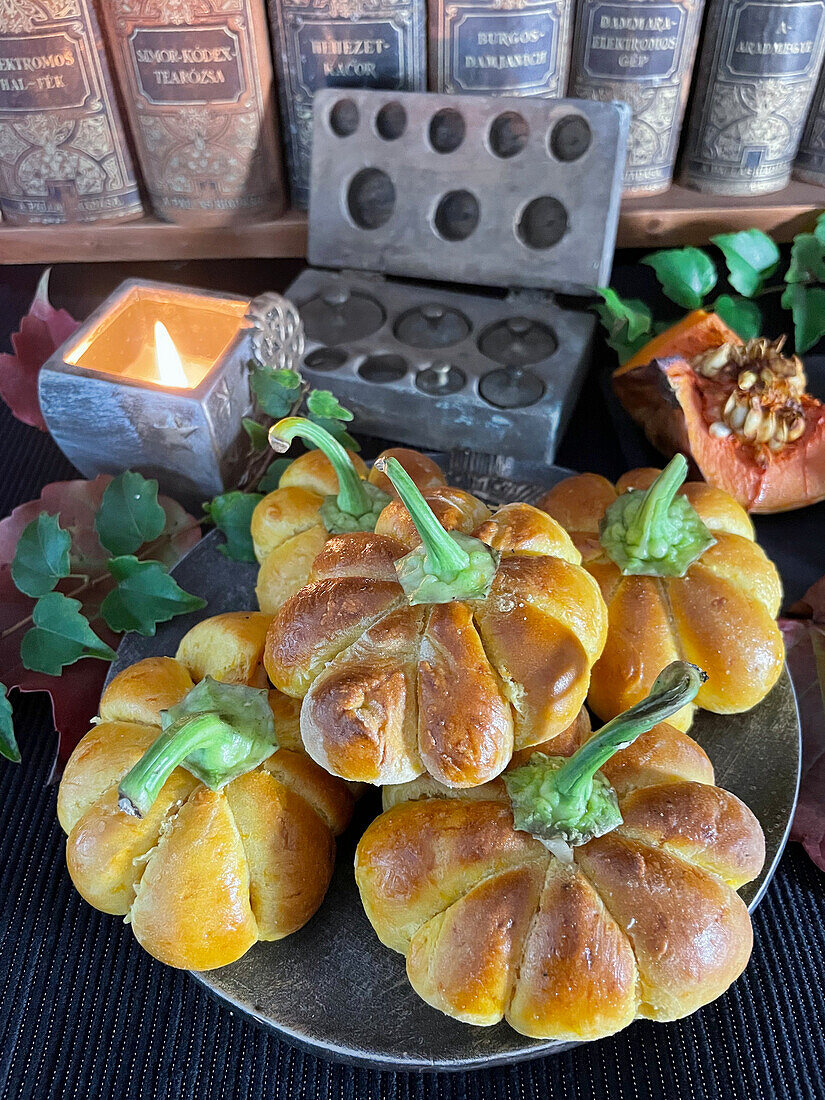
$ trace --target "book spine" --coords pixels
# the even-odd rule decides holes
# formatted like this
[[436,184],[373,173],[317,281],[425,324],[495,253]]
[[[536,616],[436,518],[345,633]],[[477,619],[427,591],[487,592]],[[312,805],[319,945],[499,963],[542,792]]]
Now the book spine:
[[825,0],[710,0],[681,170],[684,184],[706,192],[734,195],[770,193],[787,185],[825,48]]
[[555,97],[565,95],[570,58],[571,32],[574,0],[526,0],[517,4],[510,0],[429,0],[429,81],[431,90],[443,93],[520,95]]
[[268,0],[281,106],[286,158],[293,204],[305,209],[309,202],[309,181],[312,132],[312,101],[315,91],[324,87],[362,87],[401,90],[424,90],[426,86],[425,49],[425,0],[314,0],[311,5],[304,0]]
[[220,225],[277,216],[285,205],[274,104],[273,71],[269,50],[266,17],[261,0],[105,0],[107,32],[128,111],[140,164],[154,211],[164,220],[187,225]]
[[821,72],[802,134],[793,172],[794,177],[803,181],[821,185],[825,184],[825,64]]
[[624,179],[624,194],[650,194],[666,190],[671,182],[700,31],[704,0],[578,0],[569,92],[573,96],[603,101],[622,100],[630,105],[632,113]]
[[0,207],[5,221],[11,224],[55,224],[136,218],[143,213],[135,173],[120,117],[96,16],[90,0],[14,0],[3,5],[0,15]]

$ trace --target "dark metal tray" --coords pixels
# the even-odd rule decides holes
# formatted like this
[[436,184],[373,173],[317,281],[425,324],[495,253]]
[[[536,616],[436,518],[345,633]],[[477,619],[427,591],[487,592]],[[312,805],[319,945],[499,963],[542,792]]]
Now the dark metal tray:
[[[457,1022],[423,1003],[407,982],[403,957],[381,946],[363,913],[352,871],[354,847],[366,824],[381,808],[377,790],[365,796],[347,833],[340,839],[337,865],[327,897],[319,912],[302,930],[277,943],[259,943],[234,965],[193,976],[224,1002],[315,1054],[381,1069],[408,1070],[463,1070],[505,1064],[565,1050],[573,1044],[534,1041],[519,1035],[504,1023],[486,1029]],[[760,877],[739,891],[752,910],[757,905],[773,874],[785,845],[796,801],[801,753],[799,720],[788,671],[761,705],[748,713],[724,718],[700,711],[691,732],[710,755],[718,783],[743,799],[758,817],[766,836],[767,858]],[[220,536],[211,532],[178,565],[173,573],[184,587],[209,601],[204,610],[161,626],[153,639],[130,634],[122,640],[111,674],[146,656],[173,654],[181,637],[197,620],[226,611],[255,608],[254,586],[258,567],[229,561],[218,551]],[[450,478],[491,502],[533,498],[570,472],[556,468],[533,467],[503,459],[491,469],[489,456],[459,455],[444,459]]]

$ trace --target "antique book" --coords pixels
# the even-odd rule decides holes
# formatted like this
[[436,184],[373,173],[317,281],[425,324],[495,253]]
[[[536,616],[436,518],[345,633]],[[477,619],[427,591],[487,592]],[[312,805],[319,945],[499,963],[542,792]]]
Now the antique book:
[[574,0],[428,0],[428,40],[430,89],[436,92],[520,95],[563,96],[567,85]]
[[100,29],[91,0],[0,0],[0,205],[5,221],[14,224],[50,224],[136,218],[143,213],[136,177],[105,56]]
[[794,177],[803,181],[821,185],[825,184],[825,63],[822,68],[805,124],[793,170]]
[[425,0],[268,0],[282,116],[285,152],[292,203],[306,209],[309,201],[309,175],[312,135],[312,101],[315,90],[324,87],[362,87],[404,90],[424,90],[426,86],[425,51]]
[[788,182],[825,49],[825,0],[710,0],[681,165],[681,181],[694,189],[721,194],[757,194],[781,190]]
[[704,0],[578,0],[568,93],[573,96],[606,101],[621,100],[631,107],[632,115],[624,180],[625,194],[655,193],[666,190],[671,182],[700,31]]
[[278,216],[285,204],[274,103],[273,74],[263,0],[105,0],[103,5],[109,42],[125,99],[140,164],[153,209],[163,219],[182,224],[223,224]]

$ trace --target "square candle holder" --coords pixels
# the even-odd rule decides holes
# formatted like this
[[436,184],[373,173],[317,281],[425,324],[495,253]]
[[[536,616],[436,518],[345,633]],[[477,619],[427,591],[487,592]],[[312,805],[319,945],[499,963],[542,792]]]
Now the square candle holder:
[[[190,508],[236,484],[249,446],[241,421],[252,409],[247,362],[252,355],[249,330],[243,321],[250,303],[248,298],[136,279],[125,281],[43,365],[39,379],[40,405],[49,431],[67,458],[86,478],[131,469],[158,480],[160,489]],[[163,381],[158,372],[165,368],[158,357],[156,322],[164,326],[174,346],[171,379]]]

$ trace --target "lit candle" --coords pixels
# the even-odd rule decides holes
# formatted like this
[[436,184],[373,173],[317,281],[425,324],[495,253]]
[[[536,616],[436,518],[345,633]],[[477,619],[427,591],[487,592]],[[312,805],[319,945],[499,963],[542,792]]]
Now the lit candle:
[[241,422],[251,409],[247,363],[252,353],[244,320],[249,299],[131,279],[122,285],[46,363],[40,373],[40,403],[47,425],[64,453],[86,477],[130,468],[158,478],[163,490],[185,501],[201,501],[234,484],[248,449]]

